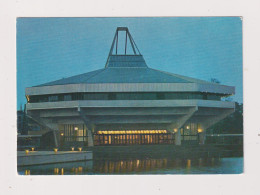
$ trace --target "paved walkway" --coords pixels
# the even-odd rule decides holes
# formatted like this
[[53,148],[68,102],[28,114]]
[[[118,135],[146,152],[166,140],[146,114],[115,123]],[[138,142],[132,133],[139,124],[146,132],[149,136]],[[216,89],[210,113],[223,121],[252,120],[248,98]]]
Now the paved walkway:
[[41,155],[45,155],[60,154],[69,154],[82,153],[91,152],[89,151],[80,151],[82,152],[76,151],[59,151],[55,153],[54,151],[29,151],[29,154],[26,154],[25,151],[17,151],[17,155],[18,157],[23,156],[28,156]]
[[55,153],[54,151],[30,151],[29,154],[26,154],[25,151],[18,151],[17,156],[17,165],[20,166],[30,165],[43,164],[53,163],[66,162],[78,161],[87,160],[91,160],[93,159],[93,155],[91,151],[63,151],[59,151]]

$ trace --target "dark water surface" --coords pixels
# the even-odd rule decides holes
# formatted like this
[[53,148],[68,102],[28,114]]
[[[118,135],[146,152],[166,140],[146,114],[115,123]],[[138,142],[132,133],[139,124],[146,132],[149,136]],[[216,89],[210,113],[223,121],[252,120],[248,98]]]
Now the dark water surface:
[[243,157],[233,158],[209,158],[187,159],[162,158],[128,159],[97,159],[89,161],[85,161],[66,163],[62,163],[43,165],[28,166],[18,167],[18,173],[21,175],[91,175],[95,174],[99,175],[116,174],[238,174],[243,172]]

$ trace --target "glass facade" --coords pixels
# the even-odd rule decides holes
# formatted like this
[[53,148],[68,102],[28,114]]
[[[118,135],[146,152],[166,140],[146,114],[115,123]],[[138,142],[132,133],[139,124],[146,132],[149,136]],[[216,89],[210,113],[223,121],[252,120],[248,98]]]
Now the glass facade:
[[[94,145],[119,145],[150,144],[174,144],[174,135],[166,130],[106,130],[104,131],[96,131],[94,134]],[[67,124],[59,126],[60,132],[60,136],[61,144],[72,142],[82,142],[85,146],[88,140],[87,134],[87,130],[86,125],[82,124]],[[199,139],[198,138],[198,130],[200,127],[198,123],[186,123],[181,129],[181,137],[182,143],[198,143]]]
[[[94,146],[103,145],[132,145],[139,144],[143,145],[144,144],[174,144],[174,135],[166,130],[107,130],[103,131],[96,131],[94,134]],[[72,142],[82,142],[85,146],[88,140],[87,133],[87,127],[83,124],[79,124],[75,125],[71,124],[64,125],[60,125],[60,138],[62,144]],[[181,136],[182,144],[189,143],[198,143],[199,139],[198,138],[198,129],[200,128],[199,124],[195,123],[186,123],[181,129]]]
[[[146,144],[174,144],[174,136],[170,133],[165,130],[138,130],[116,131],[111,131],[98,131],[94,133],[94,146],[103,145],[125,145]],[[79,143],[80,141],[83,145],[87,145],[88,138],[87,135],[87,129],[85,125],[73,125],[69,124],[67,125],[60,125],[59,130],[60,128],[60,140],[62,146],[70,143],[75,145],[75,142]]]
[[190,143],[194,142],[198,142],[199,138],[198,140],[198,134],[199,136],[198,132],[199,124],[195,123],[186,123],[181,129],[181,139],[184,144],[187,141],[192,142]]
[[173,144],[174,142],[174,136],[170,133],[165,130],[129,130],[127,131],[98,131],[94,136],[94,145],[133,145],[140,144],[138,145],[149,144]]
[[222,94],[199,93],[195,92],[156,92],[129,92],[115,93],[109,92],[107,93],[81,93],[61,94],[41,95],[37,95],[27,96],[27,99],[28,103],[47,102],[69,101],[78,100],[174,100],[191,99],[214,100],[220,101],[221,99],[224,95]]
[[60,137],[62,142],[75,142],[87,141],[87,130],[86,125],[80,124],[75,125],[73,124],[66,124],[64,125],[60,125],[59,130],[60,128]]

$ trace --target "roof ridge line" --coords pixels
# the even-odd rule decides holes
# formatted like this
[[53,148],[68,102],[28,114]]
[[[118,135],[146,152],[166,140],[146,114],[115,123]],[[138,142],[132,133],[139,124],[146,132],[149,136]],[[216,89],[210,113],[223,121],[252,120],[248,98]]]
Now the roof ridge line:
[[87,79],[84,81],[87,81],[92,78],[94,77],[105,70],[107,68],[99,69],[102,70],[97,73],[91,76]]

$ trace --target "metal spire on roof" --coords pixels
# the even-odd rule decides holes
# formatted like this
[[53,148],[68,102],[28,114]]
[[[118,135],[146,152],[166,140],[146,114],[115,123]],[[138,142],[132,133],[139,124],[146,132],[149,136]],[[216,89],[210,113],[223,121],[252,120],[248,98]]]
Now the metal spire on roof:
[[[105,68],[106,67],[107,67],[110,56],[115,56],[120,55],[120,56],[124,55],[141,56],[141,54],[136,44],[129,31],[127,27],[117,27],[116,32],[114,36],[114,37],[110,50],[107,60]],[[125,35],[124,48],[124,54],[118,54],[118,32],[120,31],[125,31],[126,37]],[[127,54],[127,45],[128,39],[130,43],[134,54]],[[114,48],[115,46],[115,54],[113,54]]]

